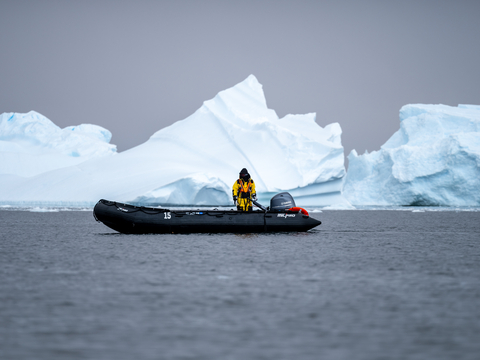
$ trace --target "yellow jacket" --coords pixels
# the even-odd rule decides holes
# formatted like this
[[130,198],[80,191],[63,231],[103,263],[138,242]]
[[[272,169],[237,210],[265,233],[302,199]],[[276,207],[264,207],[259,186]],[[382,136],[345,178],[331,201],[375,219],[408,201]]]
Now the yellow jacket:
[[232,187],[232,193],[234,200],[238,201],[237,209],[244,211],[252,211],[252,201],[251,203],[252,196],[256,196],[255,186],[254,181],[250,178],[247,183],[243,179],[239,179],[235,181]]

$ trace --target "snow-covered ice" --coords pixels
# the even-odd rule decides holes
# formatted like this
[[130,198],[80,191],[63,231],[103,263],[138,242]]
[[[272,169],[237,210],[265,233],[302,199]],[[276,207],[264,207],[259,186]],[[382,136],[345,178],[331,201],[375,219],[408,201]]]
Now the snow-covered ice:
[[4,113],[0,115],[0,175],[6,174],[29,177],[52,170],[75,165],[90,159],[116,154],[116,146],[109,143],[112,135],[109,131],[97,125],[83,124],[76,126],[72,126],[61,129],[46,117],[34,111],[25,114],[15,113]]
[[255,181],[260,202],[267,206],[273,194],[288,190],[293,196],[298,206],[331,209],[352,209],[356,206],[400,206],[405,205],[480,206],[480,105],[462,105],[454,107],[442,105],[405,105],[400,112],[400,129],[377,151],[359,156],[354,149],[349,156],[349,169],[346,178],[340,124],[334,123],[322,128],[315,121],[315,114],[277,116],[274,110],[268,109],[261,85],[253,75],[231,88],[220,92],[212,99],[207,101],[191,116],[153,134],[147,142],[118,154],[115,145],[110,144],[111,132],[99,126],[86,124],[61,129],[44,116],[33,111],[26,114],[6,113],[0,115],[0,206],[28,206],[42,209],[46,206],[75,207],[93,206],[100,198],[144,205],[232,205],[231,187],[241,169],[246,167]]
[[267,203],[276,192],[289,191],[299,206],[347,204],[341,193],[345,173],[340,124],[334,123],[322,128],[315,121],[315,114],[289,115],[279,119],[274,110],[268,109],[262,87],[254,76],[250,75],[246,80],[229,89],[220,92],[212,99],[207,101],[191,116],[153,134],[146,143],[117,154],[114,145],[108,144],[111,135],[106,129],[93,125],[83,125],[60,129],[49,120],[37,113],[19,114],[3,114],[0,130],[0,204],[78,206],[92,205],[101,198],[112,200],[145,204],[201,205],[231,205],[231,187],[241,169],[246,166],[255,182],[260,202]]
[[344,195],[354,205],[423,205],[446,206],[480,206],[480,106],[472,105],[461,105],[454,107],[443,105],[405,105],[400,112],[400,129],[377,151],[359,156],[355,150],[350,153],[348,173],[345,180]]

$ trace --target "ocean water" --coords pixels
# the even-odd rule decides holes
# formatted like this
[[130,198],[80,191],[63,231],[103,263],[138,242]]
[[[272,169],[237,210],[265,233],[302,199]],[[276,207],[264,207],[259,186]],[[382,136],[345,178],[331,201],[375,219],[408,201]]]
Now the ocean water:
[[259,234],[121,235],[94,221],[91,211],[45,211],[39,208],[31,211],[0,211],[0,359],[286,359],[480,359],[480,211],[380,210],[324,211],[310,214],[324,223],[316,229],[306,233]]

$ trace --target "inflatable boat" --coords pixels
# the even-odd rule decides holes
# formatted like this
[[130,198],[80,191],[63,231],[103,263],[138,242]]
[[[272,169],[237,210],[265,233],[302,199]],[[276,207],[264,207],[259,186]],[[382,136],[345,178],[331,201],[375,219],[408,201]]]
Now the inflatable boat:
[[271,198],[270,207],[266,208],[254,201],[259,210],[248,211],[226,210],[181,210],[131,205],[102,199],[95,205],[93,213],[96,220],[116,231],[127,234],[143,234],[154,233],[158,234],[173,233],[246,233],[269,232],[302,232],[307,231],[321,224],[319,220],[310,217],[306,210],[295,206],[294,200],[289,193],[280,193]]

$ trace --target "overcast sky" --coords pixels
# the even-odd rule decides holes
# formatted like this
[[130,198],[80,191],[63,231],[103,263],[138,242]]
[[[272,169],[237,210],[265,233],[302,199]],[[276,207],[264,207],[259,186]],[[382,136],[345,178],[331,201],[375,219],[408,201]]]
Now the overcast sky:
[[190,115],[208,99],[254,74],[263,86],[268,106],[280,116],[317,112],[317,124],[323,126],[337,121],[343,129],[342,141],[346,155],[354,148],[360,153],[376,150],[399,128],[398,110],[405,104],[419,103],[456,105],[460,103],[480,104],[480,1],[300,1],[140,1],[44,1],[0,0],[0,113],[38,111],[61,127],[90,122],[105,127],[113,133],[112,142],[122,151],[143,143],[156,131]]

